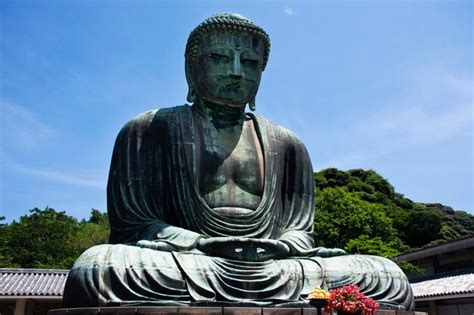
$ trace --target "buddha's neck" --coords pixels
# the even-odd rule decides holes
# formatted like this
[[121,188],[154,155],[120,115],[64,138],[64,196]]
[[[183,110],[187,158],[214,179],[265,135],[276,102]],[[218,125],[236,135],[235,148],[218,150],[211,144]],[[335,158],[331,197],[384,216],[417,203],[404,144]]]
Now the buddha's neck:
[[230,127],[241,126],[245,120],[245,106],[239,107],[230,106],[222,104],[217,104],[200,99],[198,99],[192,106],[197,109],[199,113],[208,119],[214,124],[216,128],[225,128]]

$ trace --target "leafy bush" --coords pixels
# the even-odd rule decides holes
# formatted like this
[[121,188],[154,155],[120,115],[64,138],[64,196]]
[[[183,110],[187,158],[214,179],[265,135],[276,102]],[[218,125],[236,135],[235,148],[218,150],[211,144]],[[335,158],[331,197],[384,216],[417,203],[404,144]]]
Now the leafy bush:
[[[456,211],[450,207],[437,203],[416,203],[397,192],[389,182],[373,170],[353,169],[346,172],[333,168],[329,168],[314,174],[317,192],[314,231],[315,243],[321,246],[344,248],[351,253],[359,253],[372,254],[389,257],[418,248],[440,244],[474,235],[474,217],[463,211]],[[415,273],[420,271],[410,264],[406,263],[399,263],[403,269]]]
[[30,214],[21,217],[18,222],[14,221],[0,226],[0,267],[45,268],[70,268],[79,255],[85,250],[91,246],[107,242],[108,234],[108,226],[105,214],[101,214],[98,210],[93,210],[90,221],[83,221],[79,223],[76,218],[67,215],[63,212],[58,212],[50,207],[43,210],[36,208],[30,210]]
[[344,188],[328,188],[318,194],[316,201],[316,210],[314,226],[314,236],[317,246],[336,247],[341,248],[345,247],[350,240],[358,238],[361,235],[366,235],[372,237],[379,237],[386,241],[391,241],[397,239],[397,234],[392,225],[392,220],[385,213],[381,205],[374,204],[361,200],[356,194],[347,192]]

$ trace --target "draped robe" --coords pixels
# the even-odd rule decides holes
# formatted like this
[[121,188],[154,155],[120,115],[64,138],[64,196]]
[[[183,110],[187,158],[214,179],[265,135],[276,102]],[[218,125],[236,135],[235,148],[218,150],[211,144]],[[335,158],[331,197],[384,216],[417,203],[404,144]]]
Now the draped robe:
[[[351,283],[358,284],[365,293],[385,305],[408,310],[413,302],[411,290],[404,274],[393,262],[380,257],[359,255],[319,258],[312,238],[314,211],[314,187],[312,166],[305,146],[288,130],[257,116],[251,115],[264,153],[264,187],[261,202],[255,211],[247,214],[225,214],[216,212],[208,206],[199,192],[197,180],[195,128],[192,107],[184,105],[145,113],[130,121],[121,131],[115,143],[108,183],[108,212],[111,229],[110,244],[92,247],[77,260],[68,277],[64,294],[64,306],[94,306],[155,303],[159,304],[220,303],[274,304],[300,301],[316,286],[332,288]],[[201,237],[242,237],[279,240],[290,246],[290,256],[284,259],[259,262],[233,260],[206,255],[193,247]],[[158,240],[168,244],[175,250],[168,252],[136,247],[139,240]]]

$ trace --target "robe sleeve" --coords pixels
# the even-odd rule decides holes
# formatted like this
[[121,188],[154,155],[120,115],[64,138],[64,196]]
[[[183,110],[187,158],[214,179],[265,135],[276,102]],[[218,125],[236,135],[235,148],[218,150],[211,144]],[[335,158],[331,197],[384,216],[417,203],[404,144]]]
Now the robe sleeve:
[[291,132],[287,132],[285,148],[286,150],[285,154],[283,182],[283,207],[282,222],[284,226],[283,232],[279,239],[290,247],[290,254],[293,256],[304,256],[313,254],[314,250],[314,241],[312,236],[315,205],[315,195],[313,171],[309,155],[303,143],[298,139]]
[[313,256],[328,257],[344,255],[347,253],[341,249],[334,248],[316,247],[313,239],[315,202],[315,191],[313,170],[307,150],[302,142],[290,133],[286,148],[284,183],[283,221],[285,225],[285,229],[279,239],[290,247],[290,255],[295,256]]
[[112,158],[107,188],[107,194],[108,212],[111,231],[109,242],[113,244],[120,243],[134,245],[140,240],[157,241],[162,241],[179,250],[190,248],[194,247],[201,235],[195,232],[172,225],[168,205],[174,199],[169,197],[167,190],[166,157],[165,146],[167,139],[165,122],[159,120],[157,110],[144,113],[138,116],[124,126],[117,137]]

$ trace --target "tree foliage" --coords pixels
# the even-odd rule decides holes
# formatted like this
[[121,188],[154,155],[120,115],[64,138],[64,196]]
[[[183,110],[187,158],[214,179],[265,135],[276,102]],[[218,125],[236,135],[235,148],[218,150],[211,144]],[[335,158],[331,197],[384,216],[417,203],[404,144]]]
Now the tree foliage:
[[322,246],[344,248],[351,239],[356,239],[361,235],[365,235],[369,237],[379,237],[388,242],[397,238],[396,230],[392,227],[392,220],[385,213],[382,206],[370,203],[361,199],[357,196],[340,187],[336,188],[327,188],[317,195],[315,220],[314,224],[315,228],[314,237],[317,244]]
[[363,234],[358,237],[354,239],[349,240],[344,249],[351,253],[375,255],[391,258],[396,256],[400,254],[399,249],[402,245],[399,239],[395,239],[387,242],[383,240],[380,236],[373,237]]
[[341,188],[352,196],[371,204],[381,207],[386,216],[392,220],[392,225],[406,249],[411,249],[429,246],[474,235],[474,217],[464,211],[456,211],[450,207],[437,203],[416,203],[397,192],[389,182],[373,170],[352,169],[345,172],[334,168],[329,168],[316,173],[314,177],[317,193],[316,217],[320,210],[326,211],[332,209],[325,204],[318,204],[328,189]]
[[413,211],[409,214],[406,224],[406,238],[407,244],[411,247],[421,247],[432,242],[436,240],[441,236],[440,234],[442,227],[442,218],[441,214],[436,211],[431,211],[424,209],[418,209],[418,208]]
[[[474,217],[463,211],[457,211],[447,206],[436,203],[416,203],[396,192],[393,186],[384,178],[372,170],[355,169],[347,171],[343,171],[333,168],[329,168],[314,174],[316,189],[316,206],[314,239],[317,244],[323,246],[343,248],[350,253],[373,254],[390,258],[410,250],[439,244],[474,235]],[[407,262],[400,262],[400,266],[406,271],[413,272],[421,271]]]
[[89,221],[82,220],[79,225],[79,229],[75,235],[71,239],[71,243],[77,250],[79,254],[91,247],[97,245],[107,243],[110,232],[107,213],[103,213],[96,209],[92,209],[91,214]]
[[18,222],[14,221],[9,224],[0,225],[1,232],[0,237],[0,267],[45,268],[70,268],[79,255],[90,246],[107,242],[108,234],[108,224],[105,216],[97,210],[93,210],[89,221],[78,222],[76,218],[67,215],[63,212],[59,212],[51,208],[43,210],[36,208],[30,210],[30,214],[21,217]]

